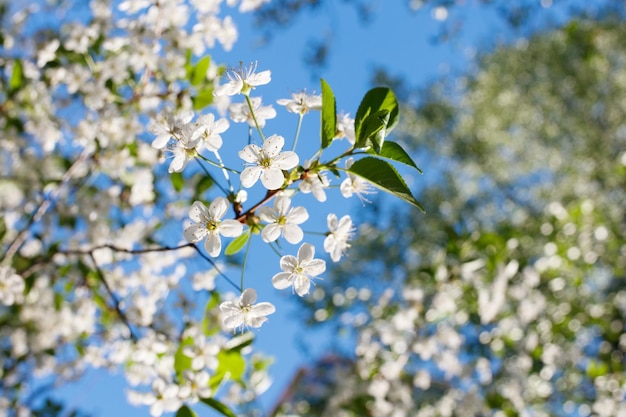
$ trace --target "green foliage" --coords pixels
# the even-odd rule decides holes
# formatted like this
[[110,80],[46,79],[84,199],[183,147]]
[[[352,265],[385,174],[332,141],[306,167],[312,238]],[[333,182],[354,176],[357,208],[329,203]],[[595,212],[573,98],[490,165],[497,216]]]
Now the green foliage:
[[380,153],[384,140],[387,135],[396,125],[399,119],[399,109],[396,97],[390,89],[383,87],[377,87],[368,91],[363,98],[356,113],[355,124],[356,148],[362,148],[368,146],[372,146],[376,153]]
[[424,211],[423,206],[417,201],[400,175],[394,167],[385,161],[377,158],[370,157],[366,157],[356,161],[350,168],[349,172],[370,182],[376,187],[401,199]]
[[332,89],[325,80],[321,79],[322,104],[321,117],[321,148],[324,149],[329,146],[336,135],[336,125],[337,121],[336,102]]
[[233,412],[224,404],[214,398],[204,398],[200,400],[200,401],[223,415],[227,417],[237,417],[237,415]]
[[237,253],[243,249],[249,239],[251,234],[251,230],[247,229],[243,234],[232,240],[225,250],[225,255],[233,255]]
[[416,169],[420,174],[423,173],[410,156],[400,145],[394,142],[389,141],[385,141],[379,153],[372,149],[367,152],[374,155],[378,154],[378,156],[408,165]]
[[175,417],[196,417],[197,415],[194,411],[184,404],[182,407],[181,406],[177,412],[176,411]]

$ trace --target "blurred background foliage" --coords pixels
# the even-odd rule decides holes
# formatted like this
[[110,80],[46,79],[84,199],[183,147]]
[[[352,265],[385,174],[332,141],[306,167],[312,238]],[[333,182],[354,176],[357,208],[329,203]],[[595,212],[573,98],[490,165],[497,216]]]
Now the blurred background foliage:
[[326,280],[320,282],[304,313],[312,325],[326,326],[355,338],[356,346],[336,344],[337,355],[329,356],[301,374],[275,414],[294,412],[302,416],[383,416],[579,415],[626,416],[624,371],[626,296],[626,57],[624,14],[605,14],[600,18],[579,17],[559,28],[544,31],[477,57],[475,70],[417,89],[381,70],[375,79],[405,93],[400,136],[403,143],[412,148],[418,164],[428,163],[428,185],[419,195],[427,210],[426,216],[391,204],[388,199],[378,198],[361,213],[369,225],[360,229],[350,255]]

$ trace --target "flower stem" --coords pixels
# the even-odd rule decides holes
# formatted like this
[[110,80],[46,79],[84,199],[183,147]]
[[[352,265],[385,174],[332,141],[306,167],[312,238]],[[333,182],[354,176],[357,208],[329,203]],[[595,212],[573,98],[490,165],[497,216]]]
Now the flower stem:
[[299,138],[300,131],[303,118],[303,114],[300,114],[299,117],[296,132],[292,149],[294,152]]
[[245,95],[246,101],[250,110],[250,113],[254,121],[256,128],[260,135],[263,141],[265,141],[265,137],[258,123],[250,97],[247,94]]
[[215,180],[215,178],[210,174],[206,168],[200,161],[198,158],[194,159],[205,173],[213,182],[224,194],[224,195],[228,195],[228,193],[221,184]]
[[223,174],[229,186],[230,192],[232,193],[234,192],[234,188],[230,180],[230,178],[227,170],[217,150],[214,153],[222,169]]
[[240,286],[242,292],[245,287],[244,288],[244,283],[245,269],[248,257],[249,251],[251,244],[251,239],[252,241],[251,237],[246,244],[246,248],[243,261],[242,262],[242,269],[241,273]]

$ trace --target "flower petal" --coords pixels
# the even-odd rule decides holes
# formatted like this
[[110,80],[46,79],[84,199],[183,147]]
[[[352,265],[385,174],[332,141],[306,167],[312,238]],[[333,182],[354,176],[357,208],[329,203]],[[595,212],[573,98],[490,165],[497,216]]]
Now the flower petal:
[[221,240],[219,234],[215,233],[208,233],[208,235],[204,245],[207,252],[210,256],[214,257],[218,256],[221,250]]
[[314,259],[309,262],[306,265],[305,269],[306,273],[310,276],[316,276],[322,274],[326,269],[326,263],[324,260],[320,259]]
[[278,212],[279,213],[283,215],[286,215],[289,210],[291,204],[291,200],[289,197],[285,196],[279,196],[275,201],[274,206]]
[[272,279],[272,284],[275,288],[280,290],[283,289],[287,288],[292,285],[292,276],[294,275],[288,272],[282,272],[274,275]]
[[288,216],[288,222],[292,224],[300,224],[308,220],[309,216],[308,212],[305,207],[299,206],[301,207],[296,207],[292,209]]
[[297,294],[302,297],[303,296],[307,294],[308,294],[310,288],[311,282],[308,278],[302,275],[298,275],[293,284],[293,286]]
[[210,219],[215,220],[219,220],[225,215],[228,208],[228,202],[226,198],[222,197],[216,197],[210,205],[208,211]]
[[258,163],[261,159],[261,150],[258,146],[253,144],[250,144],[245,146],[242,150],[238,152],[239,157],[245,161],[251,163]]
[[314,257],[315,251],[315,247],[312,245],[308,243],[304,243],[299,249],[297,254],[297,258],[299,263],[302,263],[306,261],[311,261]]
[[240,327],[244,324],[244,318],[243,314],[240,314],[236,315],[232,315],[224,317],[223,322],[224,327],[228,328],[229,329],[236,329]]
[[302,229],[298,226],[293,224],[285,224],[282,231],[284,237],[288,242],[292,244],[296,244],[302,241],[303,237],[303,233]]
[[[257,181],[261,175],[262,169],[258,166],[254,166],[252,167],[248,167],[243,170],[240,176],[240,180],[243,187],[248,188],[252,187]],[[281,174],[282,176],[282,171]]]
[[218,228],[220,234],[226,237],[235,237],[240,236],[243,232],[243,225],[239,221],[235,220],[229,220],[231,219],[222,221],[219,225]]
[[284,145],[284,139],[282,136],[274,134],[267,138],[263,144],[263,151],[267,156],[271,158],[279,154],[282,149]]
[[275,312],[275,306],[272,304],[268,302],[260,302],[252,307],[252,313],[258,316],[265,316],[271,314]]
[[299,157],[295,152],[289,151],[285,151],[275,156],[272,162],[272,166],[276,166],[282,170],[289,170],[297,166],[299,162]]
[[294,256],[290,255],[286,255],[280,258],[280,265],[282,270],[289,273],[293,272],[293,271],[297,265],[298,261]]
[[264,206],[259,209],[257,213],[260,219],[265,222],[272,223],[276,221],[279,215],[278,211],[273,207]]
[[249,289],[244,290],[240,297],[240,304],[243,306],[251,306],[256,301],[257,297],[256,291],[252,288],[247,288]]
[[[284,182],[284,177],[283,173],[280,169],[272,167],[272,168],[262,170],[261,181],[264,187],[265,187],[269,190],[275,190],[281,188]],[[243,177],[243,172],[241,176]],[[243,178],[242,182],[243,184]]]
[[199,224],[193,224],[184,229],[184,236],[186,240],[192,243],[198,242],[200,240],[207,234],[207,230],[203,225]]
[[281,233],[281,231],[282,227],[275,223],[270,223],[264,227],[261,234],[264,241],[270,243],[268,242],[273,242],[277,240]]
[[190,209],[189,214],[190,219],[197,223],[200,223],[204,221],[204,219],[208,217],[208,211],[205,205],[199,201],[195,201]]

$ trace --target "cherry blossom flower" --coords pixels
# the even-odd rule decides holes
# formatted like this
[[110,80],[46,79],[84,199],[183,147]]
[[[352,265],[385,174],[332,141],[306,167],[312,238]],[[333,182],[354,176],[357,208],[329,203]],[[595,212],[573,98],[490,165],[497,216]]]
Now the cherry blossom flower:
[[345,138],[353,145],[355,144],[356,140],[354,124],[354,119],[350,117],[348,113],[340,113],[337,118],[336,129],[337,130],[336,139],[341,139]]
[[258,328],[267,320],[266,316],[275,312],[275,306],[268,302],[255,303],[257,296],[255,289],[248,288],[243,292],[238,300],[227,301],[220,304],[220,310],[224,313],[223,324],[225,328],[234,330],[240,328],[243,333],[243,328],[251,327]]
[[159,378],[152,383],[153,394],[146,398],[149,406],[150,404],[150,414],[154,417],[159,417],[165,412],[176,411],[182,404],[179,398],[179,389],[178,385],[172,383],[168,384],[164,380]]
[[237,123],[247,122],[250,127],[256,127],[255,120],[259,127],[262,128],[266,125],[266,120],[276,118],[276,110],[270,105],[266,106],[262,106],[262,101],[261,97],[252,97],[250,100],[254,113],[254,117],[247,103],[233,103],[228,107],[230,118]]
[[280,188],[283,184],[285,178],[282,171],[291,169],[298,165],[299,159],[296,153],[292,151],[287,151],[281,152],[284,145],[284,137],[277,135],[272,135],[265,140],[262,148],[254,144],[246,145],[239,153],[240,158],[254,166],[245,167],[240,176],[242,186],[246,188],[250,188],[257,182],[260,176],[263,185],[269,190],[275,190]]
[[329,232],[324,242],[324,250],[330,254],[331,258],[334,262],[338,262],[345,251],[350,245],[348,242],[352,237],[354,229],[352,221],[349,215],[345,215],[339,221],[334,213],[330,213],[327,217],[327,223],[329,230]]
[[287,111],[298,114],[303,115],[307,113],[311,110],[320,110],[322,106],[322,100],[321,95],[309,95],[305,92],[298,93],[293,93],[291,99],[281,99],[277,100],[277,104],[286,106]]
[[306,221],[309,216],[305,207],[290,207],[291,199],[286,196],[281,196],[275,199],[274,207],[265,206],[259,209],[258,214],[261,220],[269,223],[262,229],[262,237],[265,242],[273,242],[282,234],[289,243],[296,244],[300,242],[303,238],[303,231],[298,225]]
[[207,371],[194,372],[187,370],[183,374],[183,381],[180,387],[179,397],[181,397],[187,404],[193,404],[204,398],[211,398],[213,391],[209,383],[210,379],[210,375]]
[[168,173],[178,172],[182,172],[189,160],[193,159],[197,154],[197,147],[200,142],[200,138],[193,139],[185,134],[174,144],[169,149],[173,157],[172,161],[168,169]]
[[178,140],[184,135],[192,131],[186,132],[189,127],[188,125],[195,114],[191,111],[184,111],[174,115],[168,115],[159,117],[155,120],[151,121],[148,126],[148,130],[157,136],[152,142],[152,146],[157,149],[163,149],[167,144],[169,140],[173,137]]
[[10,306],[17,302],[21,301],[25,287],[24,280],[20,275],[16,274],[13,268],[6,266],[0,266],[0,304]]
[[218,365],[217,355],[220,351],[220,347],[218,344],[209,342],[204,336],[197,336],[194,340],[194,345],[183,347],[183,354],[192,359],[191,368],[195,371],[199,371],[206,368],[215,369]]
[[196,128],[192,136],[194,139],[198,137],[202,139],[202,142],[209,151],[214,152],[218,151],[221,147],[223,142],[220,134],[225,132],[229,127],[230,125],[227,119],[223,118],[216,120],[214,114],[207,114],[198,118],[196,122]]
[[[340,190],[343,197],[347,198],[351,197],[356,194],[361,201],[370,202],[362,196],[376,192],[372,188],[371,184],[362,178],[348,172],[348,178],[344,179],[340,186]],[[354,158],[347,158],[345,165],[346,169],[350,168],[354,162]]]
[[272,281],[273,286],[277,289],[283,289],[292,286],[296,293],[301,297],[307,294],[309,291],[312,279],[325,271],[326,267],[325,261],[320,259],[314,259],[315,247],[305,242],[299,249],[297,254],[297,258],[291,255],[281,256],[280,264],[283,271],[273,276]]
[[229,80],[227,83],[217,87],[214,91],[214,96],[224,96],[222,95],[232,96],[238,94],[248,95],[252,89],[258,86],[268,84],[271,80],[271,71],[267,70],[256,73],[257,63],[255,62],[246,67],[240,64],[240,67],[235,69],[230,69],[227,73]]
[[238,237],[243,231],[243,225],[235,220],[221,220],[228,209],[228,202],[226,198],[218,197],[210,204],[208,210],[205,205],[198,201],[194,202],[189,212],[189,216],[195,223],[187,227],[184,231],[185,238],[190,242],[194,243],[206,237],[205,245],[204,246],[210,256],[218,256],[221,251],[221,242],[220,235],[228,237]]
[[325,202],[327,198],[325,190],[329,185],[329,181],[324,173],[315,173],[313,174],[309,173],[309,175],[301,181],[299,182],[298,187],[301,192],[306,194],[311,192],[317,201],[321,202]]

